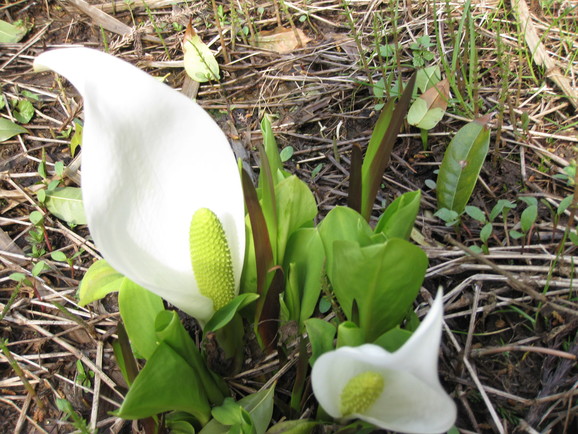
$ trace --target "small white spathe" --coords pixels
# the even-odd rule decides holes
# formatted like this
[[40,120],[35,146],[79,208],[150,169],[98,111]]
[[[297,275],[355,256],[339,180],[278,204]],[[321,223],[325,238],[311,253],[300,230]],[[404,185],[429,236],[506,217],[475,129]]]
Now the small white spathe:
[[[318,401],[328,414],[335,418],[358,418],[384,429],[409,433],[438,433],[445,432],[453,426],[457,413],[456,405],[441,386],[438,376],[438,354],[442,332],[443,310],[442,296],[441,291],[436,298],[430,311],[424,320],[406,343],[393,354],[374,344],[367,344],[357,347],[343,347],[320,356],[313,367],[311,378],[313,391]],[[380,394],[362,414],[342,415],[341,410],[342,392],[352,379],[365,373],[378,373],[383,379],[383,388]]]
[[223,226],[230,247],[237,292],[243,263],[245,241],[243,193],[237,164],[227,139],[213,120],[198,104],[130,64],[111,55],[87,48],[62,48],[43,53],[36,58],[34,66],[37,71],[52,70],[64,76],[78,89],[84,100],[84,125],[82,147],[82,195],[90,232],[98,249],[111,266],[138,284],[160,296],[204,323],[214,314],[212,300],[200,294],[192,269],[189,245],[189,229],[194,212],[200,208],[207,208],[214,212]]

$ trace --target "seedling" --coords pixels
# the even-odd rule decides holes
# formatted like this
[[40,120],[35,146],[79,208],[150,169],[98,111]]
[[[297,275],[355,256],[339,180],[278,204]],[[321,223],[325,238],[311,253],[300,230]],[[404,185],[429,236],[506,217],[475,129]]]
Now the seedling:
[[418,68],[425,66],[426,63],[433,60],[435,56],[431,49],[436,46],[431,41],[431,37],[428,35],[424,35],[418,38],[417,38],[416,42],[411,43],[409,47],[412,51],[413,57],[412,62],[415,67]]
[[92,388],[92,380],[96,374],[94,372],[89,370],[87,371],[80,360],[77,360],[76,363],[77,371],[75,380],[75,384],[77,384],[87,388]]
[[82,249],[77,252],[75,252],[72,256],[68,257],[64,252],[60,251],[55,251],[51,252],[51,257],[54,261],[63,262],[67,263],[70,268],[71,275],[74,279],[74,266],[75,260],[83,253]]
[[520,231],[513,229],[509,231],[509,235],[514,239],[518,239],[527,236],[529,242],[529,238],[531,234],[531,230],[537,218],[538,206],[538,202],[536,198],[532,197],[520,197],[519,200],[523,201],[528,205],[526,209],[522,212],[520,219]]
[[92,434],[92,430],[89,429],[87,421],[78,414],[74,409],[69,401],[65,399],[57,398],[56,401],[57,408],[65,414],[62,420],[66,420],[70,418],[72,424],[80,433],[85,434]]

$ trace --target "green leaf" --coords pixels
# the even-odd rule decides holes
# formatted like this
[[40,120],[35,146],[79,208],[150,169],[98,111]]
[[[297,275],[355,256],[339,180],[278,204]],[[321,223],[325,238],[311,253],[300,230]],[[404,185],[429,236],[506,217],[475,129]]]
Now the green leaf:
[[275,384],[268,389],[265,389],[245,397],[238,401],[251,416],[255,428],[256,434],[264,434],[269,426],[273,412]]
[[46,196],[45,205],[48,211],[56,217],[66,222],[70,225],[86,224],[87,222],[82,201],[82,194],[80,188],[72,187],[63,187],[51,191],[47,191]]
[[395,352],[404,345],[407,340],[411,337],[412,333],[411,331],[401,328],[398,326],[386,332],[376,339],[373,343],[381,347],[390,352]]
[[527,233],[535,223],[537,217],[538,209],[537,205],[530,205],[522,212],[520,221],[522,232]]
[[209,421],[210,415],[210,407],[202,387],[201,387],[195,372],[185,360],[169,346],[164,343],[160,343],[132,384],[117,415],[122,418],[132,420],[145,418],[169,411],[183,411],[191,414],[203,425]]
[[441,81],[441,71],[439,66],[432,66],[420,69],[417,72],[416,85],[420,92],[423,93],[427,90],[432,87],[440,81]]
[[490,221],[493,221],[497,216],[506,212],[510,209],[512,209],[516,208],[516,204],[512,202],[507,200],[502,199],[497,202],[497,203],[492,209],[491,213],[490,214]]
[[66,262],[68,258],[67,257],[62,251],[52,251],[50,255],[52,260],[60,262]]
[[[265,114],[261,121],[260,126],[263,138],[263,144],[266,158],[267,158],[272,176],[275,184],[287,176],[289,175],[283,171],[283,165],[273,131],[269,115]],[[262,180],[260,179],[259,185],[261,186]]]
[[0,20],[0,44],[11,44],[18,43],[26,34],[28,30],[24,24],[19,21],[13,24],[7,22],[3,20]]
[[331,210],[319,225],[319,233],[324,246],[325,252],[327,259],[326,263],[328,276],[333,276],[333,270],[334,242],[341,240],[346,240],[358,242],[362,247],[371,244],[371,239],[373,232],[370,226],[360,214],[349,208],[338,206]]
[[446,208],[442,208],[435,212],[434,216],[439,218],[445,222],[447,226],[452,226],[456,224],[459,220],[459,215],[456,211],[450,210]]
[[445,153],[439,172],[437,182],[437,190],[438,208],[447,208],[461,214],[469,200],[477,181],[478,176],[488,151],[490,138],[490,132],[486,125],[488,118],[483,118],[469,123],[460,129],[450,143]]
[[50,268],[46,263],[45,261],[38,261],[33,267],[30,273],[34,276],[38,276],[43,272],[50,269]]
[[40,225],[43,221],[44,217],[39,211],[32,211],[29,216],[29,219],[32,224],[36,226]]
[[289,146],[283,148],[281,152],[280,151],[279,156],[282,162],[285,162],[291,159],[294,153],[294,151],[293,147]]
[[243,308],[254,301],[259,298],[259,295],[254,293],[246,293],[237,296],[225,306],[216,312],[205,326],[204,333],[213,332],[224,327],[226,325],[231,321],[236,313]]
[[571,194],[562,199],[556,211],[557,215],[561,215],[572,203],[574,198],[574,194]]
[[186,361],[193,369],[196,373],[198,379],[204,389],[211,404],[216,405],[220,405],[228,391],[226,384],[217,376],[209,370],[199,350],[189,334],[185,329],[179,318],[178,313],[174,311],[162,310],[156,317],[154,325],[158,342],[162,342],[168,345]]
[[325,251],[318,230],[314,228],[301,228],[292,235],[287,245],[284,268],[289,274],[289,281],[295,285],[288,285],[285,292],[285,300],[291,315],[290,319],[297,321],[300,325],[313,314],[321,291],[321,283],[325,260]]
[[129,278],[125,278],[121,285],[118,297],[119,310],[132,346],[135,353],[142,358],[149,359],[157,348],[157,340],[155,324],[155,320],[160,311],[164,311],[164,305],[161,298],[128,279]]
[[421,195],[421,191],[417,190],[412,192],[408,192],[395,199],[387,208],[379,220],[375,228],[375,233],[382,233],[389,239],[396,237],[408,240],[414,225],[417,214],[419,210]]
[[[270,422],[273,411],[274,385],[271,388],[262,390],[253,394],[246,396],[237,402],[250,414],[256,434],[264,434]],[[227,434],[231,432],[228,426],[224,425],[213,419],[203,427],[199,434]]]
[[25,99],[19,101],[17,106],[13,113],[14,118],[19,122],[23,124],[29,123],[35,113],[34,108],[31,102]]
[[82,141],[83,131],[83,127],[80,123],[74,122],[74,131],[75,131],[71,139],[70,144],[70,150],[71,156],[74,156],[76,152],[77,147],[81,145]]
[[416,296],[423,281],[428,262],[427,255],[418,247],[400,238],[394,238],[384,243],[361,247],[358,243],[350,241],[335,241],[333,247],[334,251],[333,262],[333,276],[329,275],[336,296],[348,320],[354,320],[353,309],[354,299],[357,304],[359,312],[359,325],[364,332],[369,343],[382,334],[399,324],[405,316]]
[[[371,137],[370,142],[362,167],[362,202],[361,213],[366,220],[370,220],[369,219],[378,190],[382,182],[382,177],[387,166],[396,140],[409,106],[413,90],[415,86],[416,75],[414,74],[408,83],[403,93],[398,102],[393,110],[393,103],[389,101],[388,106],[384,107],[383,120],[381,115]],[[380,129],[377,133],[375,129]]]
[[318,318],[311,318],[305,321],[305,325],[311,346],[312,354],[309,363],[313,366],[318,357],[325,353],[333,350],[334,346],[333,341],[337,331],[334,325]]
[[313,430],[320,422],[303,419],[299,420],[286,420],[282,422],[278,423],[269,429],[266,434],[310,434]]
[[102,299],[109,293],[119,290],[123,281],[124,276],[111,267],[105,260],[98,260],[91,265],[81,281],[79,289],[79,305],[84,306],[93,301]]
[[467,214],[474,219],[480,222],[480,223],[484,223],[487,221],[485,213],[479,208],[475,206],[466,206],[465,209],[466,214]]
[[0,118],[0,142],[6,141],[8,139],[16,135],[24,133],[30,133],[28,130],[13,122],[9,120],[4,118]]
[[306,225],[313,225],[313,220],[317,214],[317,207],[314,195],[306,184],[294,175],[293,175],[278,183],[275,188],[275,194],[277,202],[277,263],[282,264],[287,243],[292,234],[298,229]]
[[212,52],[207,45],[203,43],[193,28],[188,24],[183,44],[184,58],[184,66],[188,76],[192,79],[198,82],[216,81],[220,79],[219,65]]
[[211,413],[214,418],[221,424],[230,426],[244,423],[243,412],[244,410],[242,406],[234,401],[232,398],[226,398],[221,406],[216,407],[212,409]]
[[486,223],[480,232],[480,239],[485,245],[488,241],[488,240],[492,233],[493,227],[492,223]]

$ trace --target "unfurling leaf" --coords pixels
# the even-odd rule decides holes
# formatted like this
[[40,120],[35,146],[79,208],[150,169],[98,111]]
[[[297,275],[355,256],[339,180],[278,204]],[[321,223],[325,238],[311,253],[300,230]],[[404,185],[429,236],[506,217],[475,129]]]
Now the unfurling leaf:
[[206,82],[212,80],[216,81],[220,79],[219,70],[219,65],[212,52],[207,45],[203,43],[201,39],[189,23],[186,30],[185,37],[183,42],[184,60],[185,69],[190,78],[198,82]]

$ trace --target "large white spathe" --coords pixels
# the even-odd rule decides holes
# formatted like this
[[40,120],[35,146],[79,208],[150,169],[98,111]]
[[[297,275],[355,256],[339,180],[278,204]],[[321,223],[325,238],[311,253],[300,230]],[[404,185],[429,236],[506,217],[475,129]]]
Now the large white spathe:
[[99,250],[112,267],[140,285],[157,294],[202,322],[206,322],[214,313],[212,300],[200,294],[192,269],[189,240],[189,230],[193,213],[200,208],[207,208],[215,213],[223,226],[231,251],[236,291],[239,285],[245,247],[244,206],[241,182],[235,158],[227,139],[211,117],[196,103],[130,64],[105,53],[85,48],[64,48],[42,53],[34,62],[35,69],[40,71],[50,69],[64,76],[78,89],[84,100],[84,124],[82,148],[82,195],[90,232]]
[[[407,342],[397,352],[391,353],[376,345],[368,344],[357,347],[343,347],[320,356],[313,367],[311,378],[313,391],[320,405],[334,418],[358,418],[384,429],[409,433],[438,433],[445,432],[453,426],[457,415],[456,405],[441,386],[438,376],[438,354],[441,338],[443,315],[441,291],[427,316]],[[361,413],[342,414],[342,401],[344,388],[368,373],[381,377],[383,387],[376,399],[370,398],[371,405]],[[368,390],[366,396],[370,396],[373,390]]]

